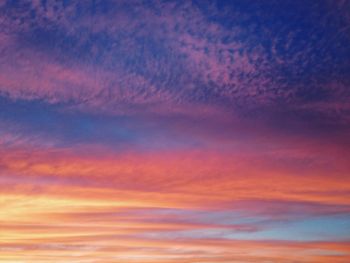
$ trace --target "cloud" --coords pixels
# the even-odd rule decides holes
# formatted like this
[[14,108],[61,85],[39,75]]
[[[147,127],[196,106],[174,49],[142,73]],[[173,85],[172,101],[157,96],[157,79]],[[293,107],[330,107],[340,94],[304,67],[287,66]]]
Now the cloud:
[[[0,173],[0,227],[5,233],[0,242],[0,261],[13,262],[30,261],[41,262],[203,262],[349,262],[349,243],[346,237],[347,225],[342,224],[349,216],[349,86],[349,18],[345,2],[334,3],[329,1],[306,4],[287,0],[282,3],[241,1],[226,3],[219,1],[94,1],[83,3],[76,1],[5,1],[0,3]],[[311,224],[312,232],[304,230]]]

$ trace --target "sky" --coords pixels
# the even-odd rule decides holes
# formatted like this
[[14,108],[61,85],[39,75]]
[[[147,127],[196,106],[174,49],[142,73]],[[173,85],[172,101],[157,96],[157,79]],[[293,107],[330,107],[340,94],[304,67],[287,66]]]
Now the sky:
[[177,0],[90,0],[86,1],[2,0],[0,4],[0,263],[147,263],[324,262],[345,263],[350,261],[350,0],[286,0],[282,1],[234,0]]

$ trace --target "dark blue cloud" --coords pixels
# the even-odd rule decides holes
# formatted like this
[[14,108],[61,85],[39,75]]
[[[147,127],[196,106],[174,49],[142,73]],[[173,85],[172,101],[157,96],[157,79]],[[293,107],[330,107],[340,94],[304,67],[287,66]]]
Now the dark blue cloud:
[[[173,107],[206,106],[222,108],[224,112],[254,121],[258,118],[267,119],[274,124],[285,123],[289,126],[298,123],[299,127],[313,123],[315,127],[348,128],[346,124],[349,116],[347,100],[350,96],[349,88],[350,54],[349,16],[346,10],[347,4],[340,4],[327,1],[312,1],[307,5],[301,1],[200,1],[138,1],[134,2],[108,1],[94,1],[83,3],[76,1],[53,2],[49,1],[7,1],[0,8],[2,23],[1,37],[6,39],[0,47],[3,54],[0,66],[9,69],[8,64],[17,64],[10,73],[11,81],[5,76],[0,88],[2,94],[23,99],[41,99],[56,103],[69,100],[97,111],[102,109],[117,113],[151,111],[161,107],[164,114],[171,114]],[[74,81],[63,80],[58,75],[64,69],[77,76]],[[41,82],[32,81],[33,72],[42,72]],[[59,69],[45,72],[45,64]],[[50,83],[50,87],[41,90],[40,83]],[[29,61],[24,66],[21,61]]]

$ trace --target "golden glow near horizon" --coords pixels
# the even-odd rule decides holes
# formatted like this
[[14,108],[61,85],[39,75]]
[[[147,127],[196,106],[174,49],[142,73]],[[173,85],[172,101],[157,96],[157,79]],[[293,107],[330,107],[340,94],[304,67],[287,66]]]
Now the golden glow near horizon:
[[[0,242],[0,262],[188,262],[192,262],[193,258],[198,262],[217,262],[278,260],[327,262],[331,259],[336,262],[336,255],[342,255],[338,262],[342,262],[350,250],[350,242],[285,241],[262,239],[254,240],[254,234],[267,227],[262,223],[251,221],[254,216],[272,222],[279,222],[281,215],[278,209],[283,209],[283,203],[307,203],[314,213],[322,213],[319,206],[333,206],[341,212],[349,201],[342,193],[350,190],[343,177],[333,178],[320,174],[294,180],[294,175],[287,171],[283,173],[270,167],[252,167],[241,160],[234,161],[234,157],[220,156],[213,152],[168,154],[145,156],[129,154],[128,158],[117,156],[100,159],[89,157],[76,159],[64,152],[44,153],[36,152],[41,158],[34,155],[22,159],[8,151],[3,157],[3,173],[10,175],[2,186],[0,218],[1,235]],[[237,214],[231,222],[215,222],[209,217],[234,210]],[[230,233],[229,238],[219,239],[226,233]],[[199,170],[191,167],[191,163],[200,166]],[[243,233],[249,233],[248,238],[242,239]],[[262,202],[272,202],[267,206],[261,206]],[[89,182],[85,185],[70,182]],[[281,201],[282,207],[273,207]],[[216,178],[211,177],[212,173],[218,173]],[[15,161],[9,156],[16,156]],[[235,163],[240,163],[239,169]]]

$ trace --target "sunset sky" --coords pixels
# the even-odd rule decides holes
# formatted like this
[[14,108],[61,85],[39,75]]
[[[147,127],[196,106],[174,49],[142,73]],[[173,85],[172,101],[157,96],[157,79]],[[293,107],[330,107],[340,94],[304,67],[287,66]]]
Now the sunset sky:
[[0,0],[0,263],[170,263],[301,262],[350,263],[350,0],[217,0],[170,1],[116,0],[57,1],[43,0]]

